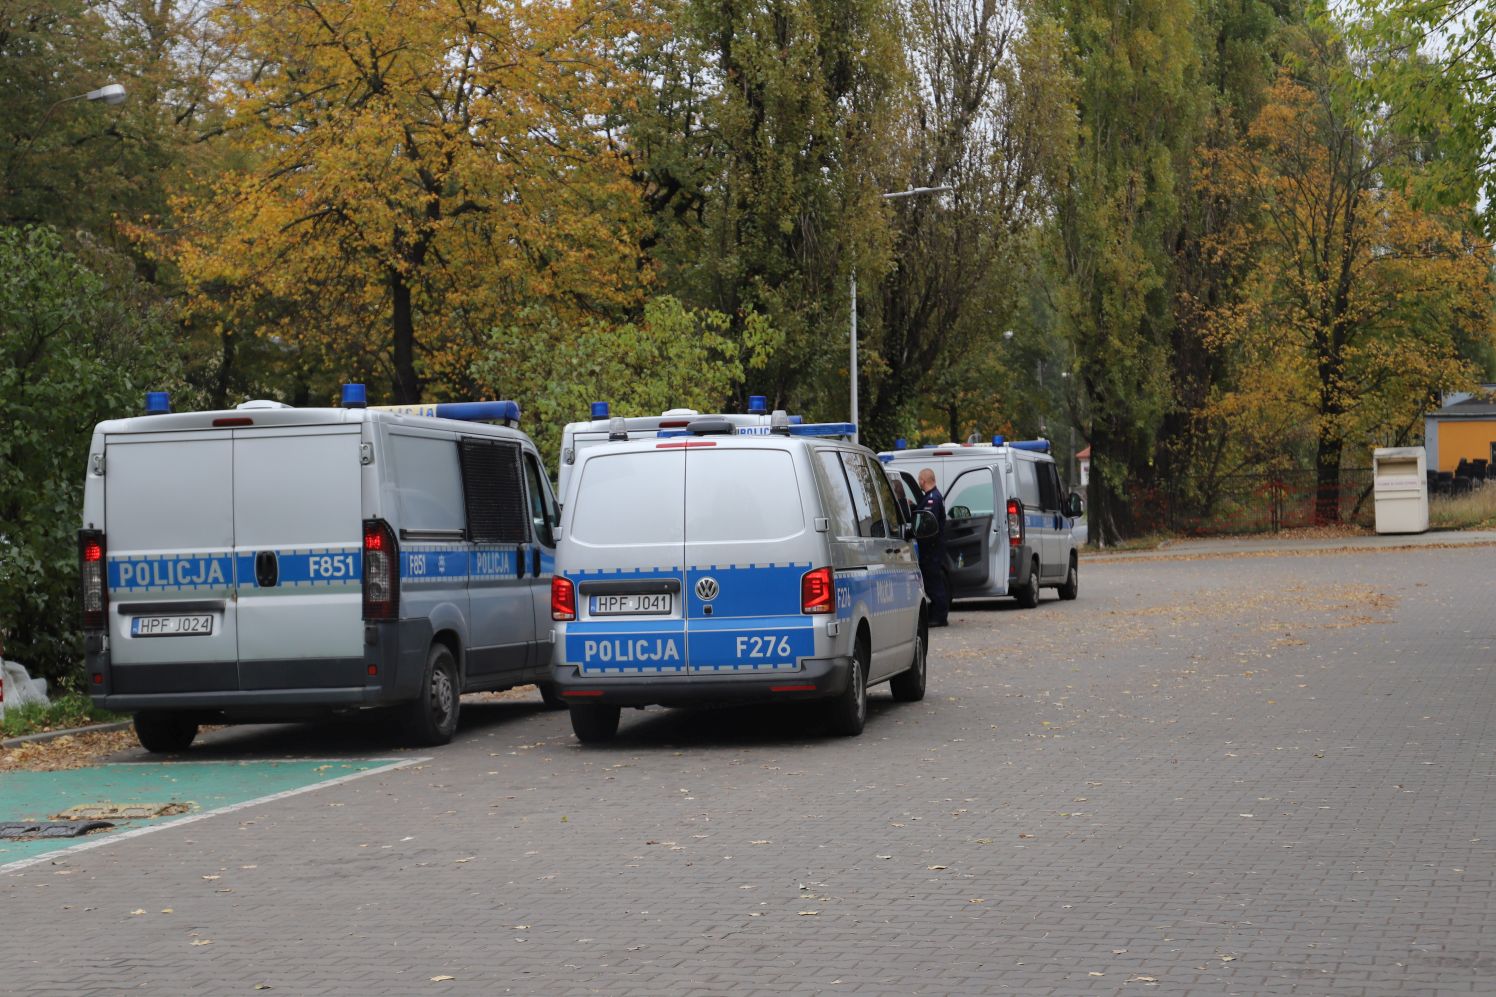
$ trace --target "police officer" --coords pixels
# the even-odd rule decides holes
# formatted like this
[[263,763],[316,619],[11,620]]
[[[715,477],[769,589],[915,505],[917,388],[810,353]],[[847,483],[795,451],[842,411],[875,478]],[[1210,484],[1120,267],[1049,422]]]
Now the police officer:
[[930,627],[947,627],[949,600],[945,574],[945,547],[943,534],[946,518],[944,499],[937,487],[933,470],[925,468],[918,473],[918,483],[923,493],[915,508],[929,510],[935,516],[938,526],[935,534],[918,542],[919,565],[931,606]]

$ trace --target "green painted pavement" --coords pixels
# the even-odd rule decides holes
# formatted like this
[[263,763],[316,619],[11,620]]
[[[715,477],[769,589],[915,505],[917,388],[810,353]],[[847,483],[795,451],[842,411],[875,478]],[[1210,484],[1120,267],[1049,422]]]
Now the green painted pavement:
[[117,821],[113,829],[78,838],[19,841],[0,838],[0,872],[9,864],[80,844],[111,837],[136,828],[162,825],[265,797],[313,788],[320,784],[402,764],[389,758],[226,762],[126,763],[63,771],[0,773],[0,822],[45,820],[73,806],[96,804],[190,804],[189,813],[142,820]]

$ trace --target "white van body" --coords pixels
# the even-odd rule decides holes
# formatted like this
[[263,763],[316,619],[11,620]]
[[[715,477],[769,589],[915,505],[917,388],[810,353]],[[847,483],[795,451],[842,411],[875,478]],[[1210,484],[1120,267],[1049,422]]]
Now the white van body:
[[[405,704],[412,718],[425,706],[445,708],[451,716],[426,717],[425,741],[450,739],[460,692],[546,681],[550,655],[549,578],[554,559],[555,501],[534,443],[515,428],[361,408],[294,408],[249,402],[235,410],[146,416],[100,423],[91,438],[80,539],[105,565],[102,613],[89,621],[85,566],[85,626],[90,695],[101,707],[135,714],[156,732],[194,732],[199,721],[290,719],[335,710]],[[368,602],[369,543],[383,544],[393,599]],[[183,740],[162,733],[156,744]]]
[[816,435],[820,427],[793,426],[799,435],[738,436],[726,419],[693,420],[690,436],[598,444],[580,451],[565,499],[553,595],[555,688],[571,706],[574,730],[583,741],[606,740],[616,730],[619,707],[829,698],[834,728],[845,735],[861,732],[868,686],[891,680],[896,698],[918,699],[924,690],[927,604],[911,538],[914,531],[872,452],[847,441]]
[[[1074,599],[1078,593],[1077,542],[1072,530],[1083,510],[1078,496],[1065,496],[1055,465],[1044,441],[1018,444],[957,444],[882,452],[878,456],[888,470],[898,472],[912,488],[920,470],[929,467],[945,500],[947,518],[944,533],[949,590],[951,599],[1014,596],[1028,607],[1037,603],[1041,588],[1057,588],[1062,599]],[[1016,519],[1010,515],[1010,499],[1018,502]]]

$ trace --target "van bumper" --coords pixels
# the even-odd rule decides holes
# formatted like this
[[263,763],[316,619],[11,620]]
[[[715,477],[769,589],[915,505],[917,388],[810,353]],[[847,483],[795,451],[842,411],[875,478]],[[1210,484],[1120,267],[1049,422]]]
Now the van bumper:
[[839,695],[846,689],[854,659],[849,656],[802,659],[801,668],[796,672],[755,673],[618,676],[583,676],[576,665],[565,664],[552,666],[552,679],[560,695],[569,702],[638,707],[651,705],[674,706],[694,706],[823,699]]
[[160,663],[113,663],[106,641],[92,633],[86,639],[86,678],[92,703],[115,712],[136,712],[146,710],[192,711],[204,715],[221,714],[225,720],[243,717],[288,719],[325,712],[391,705],[414,699],[419,691],[431,638],[429,620],[411,620],[367,625],[362,655],[335,658],[164,662]]

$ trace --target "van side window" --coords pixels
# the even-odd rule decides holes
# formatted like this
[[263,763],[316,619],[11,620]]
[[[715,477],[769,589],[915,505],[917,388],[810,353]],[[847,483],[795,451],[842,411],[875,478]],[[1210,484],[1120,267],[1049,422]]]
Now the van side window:
[[988,468],[974,468],[959,475],[951,485],[946,500],[947,514],[953,518],[963,518],[955,515],[954,510],[963,508],[967,517],[994,514],[995,502],[992,474]]
[[841,455],[851,487],[859,528],[859,535],[872,538],[885,536],[887,532],[871,472],[861,454],[843,452]]
[[1059,511],[1059,491],[1057,477],[1052,462],[1038,462],[1034,466],[1039,478],[1040,495],[1042,508],[1046,511]]
[[[397,490],[402,530],[450,533],[458,540],[467,520],[463,497],[463,478],[451,437],[391,433],[391,451],[399,485]],[[265,448],[264,455],[277,463],[286,461],[286,449]],[[282,442],[278,440],[266,440],[267,444]]]
[[528,521],[520,469],[520,446],[515,443],[463,437],[459,443],[463,488],[468,524],[468,540],[477,543],[521,544],[528,540]]
[[531,520],[535,537],[539,543],[549,547],[555,545],[553,529],[558,520],[555,504],[547,481],[540,470],[535,455],[525,452],[524,457],[525,471],[528,488]]
[[883,512],[883,518],[885,522],[885,536],[895,536],[899,534],[898,526],[905,521],[905,516],[895,496],[886,473],[882,472],[881,465],[874,464],[873,476]]
[[835,537],[855,537],[859,535],[856,514],[854,509],[851,490],[837,452],[833,450],[820,450],[815,452],[815,463]]
[[1041,494],[1034,461],[1020,458],[1014,458],[1014,466],[1018,496],[1025,508],[1036,510],[1042,508]]

